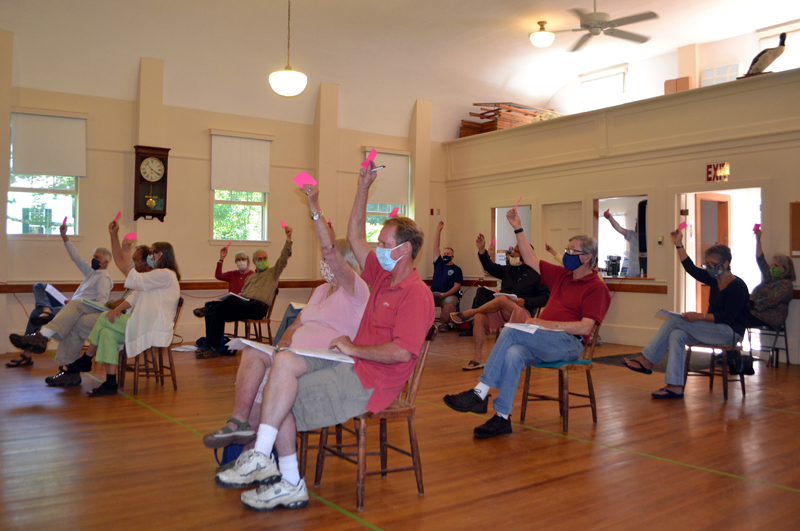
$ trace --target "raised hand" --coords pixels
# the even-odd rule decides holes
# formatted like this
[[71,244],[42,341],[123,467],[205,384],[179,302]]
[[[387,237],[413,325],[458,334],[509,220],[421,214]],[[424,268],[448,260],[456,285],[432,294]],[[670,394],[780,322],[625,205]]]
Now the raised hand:
[[119,225],[118,225],[117,221],[112,221],[109,225],[108,229],[110,234],[114,235],[118,233],[119,229]]
[[674,244],[676,247],[683,244],[682,243],[683,239],[683,235],[682,231],[678,230],[676,230],[670,233],[670,235]]
[[550,253],[554,256],[556,256],[557,253],[555,249],[550,246],[549,243],[545,242],[545,250]]
[[221,248],[220,253],[220,259],[223,260],[227,257],[228,251],[228,246]]
[[444,225],[443,221],[439,221],[437,227],[437,231],[441,232],[443,229]]
[[319,189],[318,185],[305,185],[302,190],[308,197],[308,204],[311,211],[314,212],[319,211]]
[[289,226],[287,225],[284,230],[285,230],[286,237],[287,241],[291,241],[293,229]]
[[506,214],[507,219],[512,227],[516,230],[521,228],[521,221],[518,214],[516,209],[510,209]]
[[476,239],[476,245],[478,249],[480,254],[482,254],[485,250],[485,244],[486,244],[484,235],[480,233]]
[[367,187],[371,186],[371,185],[377,177],[378,171],[372,171],[375,167],[374,161],[369,161],[369,166],[365,169],[362,165],[359,174],[359,185],[363,185]]

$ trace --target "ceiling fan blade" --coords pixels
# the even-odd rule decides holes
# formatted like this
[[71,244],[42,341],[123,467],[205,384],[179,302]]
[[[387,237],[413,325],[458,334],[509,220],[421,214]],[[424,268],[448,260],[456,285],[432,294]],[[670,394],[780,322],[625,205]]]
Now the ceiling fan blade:
[[639,43],[644,43],[650,40],[650,37],[614,28],[609,29],[604,31],[604,34],[610,36],[622,39],[633,41]]
[[658,18],[657,14],[653,12],[644,12],[638,14],[620,18],[609,21],[606,26],[620,27],[621,26],[635,23],[647,20]]
[[588,33],[583,36],[570,48],[569,52],[575,52],[581,49],[593,36],[592,34]]

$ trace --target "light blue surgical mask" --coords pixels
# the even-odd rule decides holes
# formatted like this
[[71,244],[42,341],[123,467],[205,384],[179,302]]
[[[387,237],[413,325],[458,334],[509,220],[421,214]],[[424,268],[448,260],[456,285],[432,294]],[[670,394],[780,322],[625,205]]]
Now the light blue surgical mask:
[[379,263],[382,268],[386,271],[392,271],[400,258],[396,260],[391,258],[391,252],[396,249],[403,245],[402,243],[394,248],[389,249],[380,247],[376,248],[376,256]]
[[147,262],[148,266],[152,269],[155,269],[156,267],[156,261],[151,253],[147,258]]

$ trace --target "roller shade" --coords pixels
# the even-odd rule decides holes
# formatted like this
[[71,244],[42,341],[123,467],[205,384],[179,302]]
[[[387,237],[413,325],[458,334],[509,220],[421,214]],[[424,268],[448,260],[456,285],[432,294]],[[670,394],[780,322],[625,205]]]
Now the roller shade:
[[211,189],[216,190],[228,190],[269,193],[270,153],[270,141],[255,139],[212,134],[211,173]]
[[375,159],[376,166],[386,165],[386,168],[379,170],[377,179],[370,188],[368,203],[400,204],[407,205],[409,197],[409,184],[410,160],[408,155],[403,155],[383,153],[378,153]]
[[86,119],[15,113],[11,113],[12,173],[22,175],[86,176]]

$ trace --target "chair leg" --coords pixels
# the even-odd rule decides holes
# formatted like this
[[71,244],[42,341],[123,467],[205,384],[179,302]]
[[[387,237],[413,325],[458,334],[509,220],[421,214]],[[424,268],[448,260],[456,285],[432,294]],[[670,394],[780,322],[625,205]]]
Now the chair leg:
[[239,321],[234,321],[234,337],[238,337],[238,327]]
[[301,477],[306,477],[306,472],[308,449],[308,432],[300,432],[300,444],[298,460],[298,464]]
[[592,410],[593,423],[597,424],[597,413],[596,402],[591,373],[591,369],[586,369],[586,373],[591,410]]
[[140,359],[141,354],[135,357],[134,366],[134,388],[133,393],[135,396],[138,392],[139,367]]
[[319,449],[318,450],[314,486],[319,487],[321,483],[321,479],[324,466],[325,454],[326,454],[325,445],[327,444],[328,432],[328,428],[324,426],[320,431]]
[[268,335],[268,342],[271,346],[272,345],[274,340],[273,337],[271,329],[271,322],[268,320],[266,324],[267,325]]
[[[171,348],[172,347],[167,347],[167,353],[169,361],[169,368],[174,390],[177,390],[177,383],[175,370],[173,354]],[[162,384],[163,382],[163,368],[162,370]]]
[[529,389],[530,385],[531,371],[531,367],[526,367],[526,374],[523,389],[522,400],[520,412],[520,422],[524,422],[526,415],[527,410]]
[[559,403],[560,415],[565,418],[564,409],[564,405],[563,394],[564,388],[563,371],[559,370],[558,383],[558,391]]
[[[388,468],[388,447],[387,424],[386,419],[381,418],[380,421],[380,450],[381,470],[384,471]],[[384,478],[388,475],[384,472],[382,472],[381,477]]]
[[739,376],[741,384],[742,394],[743,398],[744,397],[746,396],[745,385],[745,379],[743,374],[740,374]]
[[366,422],[362,419],[356,418],[354,419],[356,431],[358,435],[358,447],[357,470],[357,509],[359,512],[363,511],[363,507],[365,490],[366,464]]
[[569,398],[569,394],[568,387],[569,383],[568,378],[568,374],[566,370],[560,370],[561,391],[561,397],[563,416],[563,432],[566,433],[568,432]]
[[424,495],[423,481],[422,476],[422,469],[418,445],[417,436],[414,423],[413,416],[408,418],[408,423],[410,446],[416,479],[418,490],[420,496]]
[[121,351],[118,357],[118,388],[123,388],[124,386],[126,369],[127,367],[126,358]]
[[686,385],[688,380],[688,376],[690,365],[690,361],[692,352],[692,348],[690,347],[689,347],[686,352],[684,372],[684,388]]
[[262,342],[263,338],[262,329],[261,323],[254,323],[254,329],[256,337],[256,341],[258,342]]
[[[724,401],[727,401],[728,395],[728,376],[727,350],[723,349],[722,354],[722,358],[721,362],[722,366],[722,375],[723,393]],[[712,353],[712,368],[713,366],[713,359],[714,357]],[[712,378],[713,381],[713,375]]]

